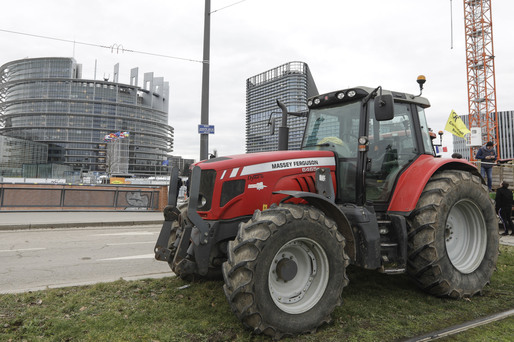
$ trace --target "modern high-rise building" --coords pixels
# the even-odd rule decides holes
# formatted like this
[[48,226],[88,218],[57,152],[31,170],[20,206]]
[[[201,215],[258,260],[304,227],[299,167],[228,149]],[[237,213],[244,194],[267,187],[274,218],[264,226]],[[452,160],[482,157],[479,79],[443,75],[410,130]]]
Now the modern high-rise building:
[[[502,111],[497,113],[498,121],[499,146],[500,158],[503,159],[509,159],[514,158],[514,111]],[[454,152],[459,153],[466,159],[470,159],[470,150],[466,139],[453,136],[453,146]],[[468,115],[462,115],[461,118],[468,128]]]
[[[168,173],[167,161],[173,146],[173,128],[168,125],[168,106],[169,84],[161,77],[154,77],[152,73],[145,73],[142,88],[138,84],[138,68],[131,69],[130,84],[118,83],[119,65],[114,66],[113,79],[94,80],[81,78],[82,66],[72,58],[33,58],[13,61],[0,66],[0,134],[6,136],[34,141],[48,145],[48,162],[70,165],[74,170],[107,172],[114,160],[118,168],[130,174],[144,176]],[[116,138],[106,139],[111,134],[117,134]],[[123,141],[119,142],[119,136],[122,132]],[[116,148],[109,148],[111,144],[117,144]],[[113,153],[120,153],[114,157]]]
[[171,167],[175,166],[179,168],[179,175],[185,176],[189,176],[189,169],[190,165],[194,164],[196,160],[192,159],[183,158],[180,156],[172,156],[170,162],[171,160]]
[[38,164],[47,163],[48,150],[48,146],[44,144],[22,139],[5,136],[0,135],[0,176],[15,177],[23,177],[23,169],[24,165],[33,164]]
[[[288,112],[307,112],[307,98],[318,95],[317,88],[307,64],[303,62],[290,62],[277,67],[247,79],[246,84],[246,153],[278,150],[278,128],[272,136],[270,130],[270,119],[275,119],[277,123],[281,122],[282,113],[277,104],[278,99],[287,107]],[[287,120],[289,129],[289,150],[300,149],[303,134],[307,118],[289,115]]]
[[499,145],[500,157],[503,159],[507,159],[514,158],[514,111],[506,111],[498,112],[498,125],[499,141]]

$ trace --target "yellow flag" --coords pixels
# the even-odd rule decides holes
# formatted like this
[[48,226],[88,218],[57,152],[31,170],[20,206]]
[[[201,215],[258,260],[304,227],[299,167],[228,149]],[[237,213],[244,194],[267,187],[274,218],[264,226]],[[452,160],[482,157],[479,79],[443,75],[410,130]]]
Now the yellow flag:
[[454,110],[452,110],[449,117],[445,127],[445,130],[459,137],[463,138],[466,134],[470,133],[470,130],[468,130],[465,124],[459,116]]

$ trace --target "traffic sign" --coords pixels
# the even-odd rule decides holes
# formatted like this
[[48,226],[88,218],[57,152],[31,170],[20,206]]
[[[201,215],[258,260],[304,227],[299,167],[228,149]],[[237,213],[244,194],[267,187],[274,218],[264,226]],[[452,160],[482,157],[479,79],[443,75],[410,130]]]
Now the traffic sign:
[[198,133],[201,134],[214,134],[215,130],[214,125],[210,125],[200,124],[198,126]]

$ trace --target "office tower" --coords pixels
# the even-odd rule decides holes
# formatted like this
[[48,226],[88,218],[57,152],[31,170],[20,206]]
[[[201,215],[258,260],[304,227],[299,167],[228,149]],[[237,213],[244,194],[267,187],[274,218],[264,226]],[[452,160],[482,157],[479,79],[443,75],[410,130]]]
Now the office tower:
[[[249,78],[246,82],[246,153],[278,150],[278,127],[281,121],[282,112],[276,104],[279,99],[287,108],[288,112],[307,112],[307,98],[319,94],[307,64],[302,62],[290,62]],[[289,150],[300,148],[305,126],[306,118],[289,115],[288,119],[289,133]],[[274,135],[270,135],[270,119],[275,119],[277,124]]]

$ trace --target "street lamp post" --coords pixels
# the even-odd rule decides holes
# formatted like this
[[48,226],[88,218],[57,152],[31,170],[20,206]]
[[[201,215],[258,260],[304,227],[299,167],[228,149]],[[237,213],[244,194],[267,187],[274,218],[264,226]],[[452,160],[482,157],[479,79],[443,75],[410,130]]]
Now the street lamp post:
[[[201,111],[201,125],[209,125],[209,83],[210,49],[210,14],[211,0],[205,0],[205,8],[204,31],[203,61],[202,80],[202,88]],[[200,160],[204,160],[208,158],[208,133],[202,133],[200,136]]]

